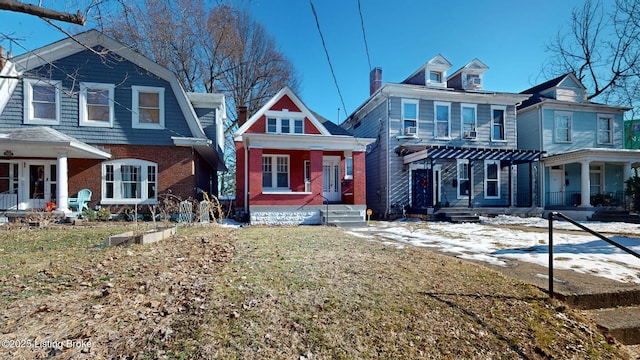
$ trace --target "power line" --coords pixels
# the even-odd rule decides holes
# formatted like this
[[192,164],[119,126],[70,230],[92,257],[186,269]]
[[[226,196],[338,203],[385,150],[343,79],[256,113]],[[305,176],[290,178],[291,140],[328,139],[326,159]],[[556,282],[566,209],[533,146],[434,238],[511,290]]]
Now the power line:
[[322,43],[327,59],[334,82],[344,110],[345,110],[345,113],[348,113],[340,90],[334,70],[332,65],[326,45],[320,26],[317,14],[314,6],[312,0],[310,0],[310,4],[316,23]]
[[370,57],[367,40],[365,30],[363,16],[361,8],[361,4],[360,0],[358,0],[358,9],[360,17],[361,27],[364,41],[367,58],[369,67],[369,71],[373,70],[372,69]]

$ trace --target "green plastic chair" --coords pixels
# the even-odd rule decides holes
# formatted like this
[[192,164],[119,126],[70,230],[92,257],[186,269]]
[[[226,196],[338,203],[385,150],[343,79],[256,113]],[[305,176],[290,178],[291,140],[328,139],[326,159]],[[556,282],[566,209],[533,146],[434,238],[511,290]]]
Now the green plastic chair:
[[68,206],[76,211],[81,213],[84,209],[88,209],[88,204],[91,199],[92,192],[88,189],[81,189],[78,193],[76,198],[68,198]]

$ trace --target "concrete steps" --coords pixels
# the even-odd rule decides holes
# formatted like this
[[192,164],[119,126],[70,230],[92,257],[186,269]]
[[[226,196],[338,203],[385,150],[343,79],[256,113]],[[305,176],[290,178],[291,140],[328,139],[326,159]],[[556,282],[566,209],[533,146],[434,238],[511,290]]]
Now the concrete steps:
[[640,345],[640,306],[626,306],[628,307],[607,308],[592,310],[586,312],[597,324],[602,331],[612,336],[620,342],[626,345]]
[[361,210],[357,210],[345,208],[331,209],[327,210],[321,210],[320,213],[323,224],[327,225],[345,227],[361,227],[367,225],[365,215]]
[[479,216],[476,214],[471,212],[467,209],[463,208],[458,209],[456,208],[444,208],[439,210],[434,214],[436,219],[441,221],[445,221],[455,223],[476,223],[480,222]]
[[640,223],[640,215],[636,213],[632,213],[626,210],[618,210],[602,209],[595,212],[589,219],[590,221],[611,222],[619,222],[636,223]]

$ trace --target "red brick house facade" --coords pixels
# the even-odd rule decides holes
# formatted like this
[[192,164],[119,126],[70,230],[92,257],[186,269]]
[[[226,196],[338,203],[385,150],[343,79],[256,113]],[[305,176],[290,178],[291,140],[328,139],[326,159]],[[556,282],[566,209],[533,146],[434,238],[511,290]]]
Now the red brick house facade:
[[[366,208],[365,163],[365,152],[372,139],[356,138],[330,121],[309,110],[289,87],[285,87],[245,123],[238,130],[234,135],[236,154],[236,209],[249,217],[251,223],[282,224],[315,224],[326,223],[327,211],[351,211],[363,222]],[[338,216],[334,214],[333,219],[337,220]]]

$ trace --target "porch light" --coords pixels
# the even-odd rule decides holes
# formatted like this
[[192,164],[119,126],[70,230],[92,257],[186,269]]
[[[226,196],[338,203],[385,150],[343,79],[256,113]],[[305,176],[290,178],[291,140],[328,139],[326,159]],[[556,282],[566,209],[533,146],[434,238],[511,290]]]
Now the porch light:
[[5,150],[3,154],[5,156],[12,156],[15,154],[10,150]]

